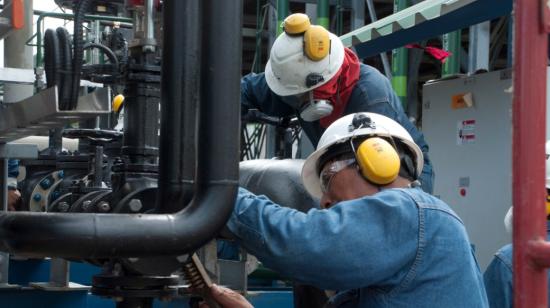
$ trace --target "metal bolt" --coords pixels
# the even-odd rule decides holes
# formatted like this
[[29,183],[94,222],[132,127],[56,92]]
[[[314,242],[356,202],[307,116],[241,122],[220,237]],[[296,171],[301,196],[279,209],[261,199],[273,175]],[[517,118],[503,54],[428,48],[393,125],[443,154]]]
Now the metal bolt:
[[111,208],[109,203],[105,201],[102,201],[98,203],[98,208],[100,212],[109,212]]
[[68,202],[62,201],[64,202],[60,202],[57,207],[60,212],[66,212],[68,211],[70,206],[69,206]]
[[60,170],[58,173],[58,176],[60,179],[64,178],[64,170]]
[[48,178],[43,179],[40,183],[40,186],[45,190],[49,188],[51,185],[52,184],[50,179]]
[[33,200],[37,202],[39,202],[40,201],[42,197],[40,193],[35,193],[33,196]]
[[129,207],[132,212],[139,212],[142,208],[142,204],[140,200],[138,199],[131,199],[129,203]]
[[92,201],[91,203],[91,200],[84,200],[82,206],[83,210],[88,211],[90,209]]

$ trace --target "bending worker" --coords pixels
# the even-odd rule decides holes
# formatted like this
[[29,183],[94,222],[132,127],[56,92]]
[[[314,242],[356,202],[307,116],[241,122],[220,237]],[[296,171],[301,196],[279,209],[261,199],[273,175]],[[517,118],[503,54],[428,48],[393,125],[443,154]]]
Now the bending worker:
[[[490,307],[499,308],[513,307],[513,263],[512,259],[513,253],[512,243],[504,246],[496,252],[493,259],[487,268],[484,274],[484,280],[490,305]],[[550,139],[546,143],[546,192],[547,190],[546,203],[547,231],[547,240],[550,240],[550,161],[548,158],[550,154]],[[505,218],[505,226],[508,232],[512,235],[512,213],[513,209],[511,206]],[[548,291],[550,295],[550,272],[548,272]]]
[[337,294],[330,299],[329,305],[351,307],[488,307],[483,280],[462,221],[447,204],[420,189],[416,181],[423,168],[423,153],[403,127],[390,118],[375,113],[358,113],[342,117],[329,126],[320,139],[317,149],[305,161],[302,172],[302,179],[308,192],[321,200],[321,209],[313,209],[305,213],[275,204],[264,196],[257,196],[242,188],[239,191],[234,210],[227,224],[229,230],[246,250],[257,257],[264,265],[289,278],[327,290],[338,290]]
[[288,16],[283,23],[284,32],[274,42],[264,73],[247,75],[241,79],[241,99],[243,115],[250,109],[256,109],[270,116],[283,117],[297,116],[303,130],[311,141],[314,147],[318,144],[321,134],[333,122],[344,115],[363,111],[381,114],[393,119],[406,129],[424,153],[424,168],[420,177],[423,189],[427,192],[432,193],[433,177],[432,167],[427,155],[428,147],[422,135],[408,119],[388,79],[375,68],[361,63],[353,51],[344,47],[340,39],[320,26],[311,25],[307,15],[298,13]]

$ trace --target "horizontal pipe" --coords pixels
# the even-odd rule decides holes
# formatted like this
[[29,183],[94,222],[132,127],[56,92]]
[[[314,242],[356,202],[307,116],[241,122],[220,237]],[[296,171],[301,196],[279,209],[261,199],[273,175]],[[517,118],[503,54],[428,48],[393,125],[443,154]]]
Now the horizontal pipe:
[[[208,73],[200,77],[204,80],[211,80],[214,88],[203,86],[201,92],[206,98],[200,107],[201,113],[198,129],[197,182],[193,200],[182,210],[175,214],[94,214],[18,213],[0,214],[0,250],[24,255],[76,258],[138,257],[177,255],[186,254],[205,244],[222,228],[231,213],[236,198],[238,175],[240,115],[239,107],[239,92],[240,60],[225,61],[229,59],[240,59],[240,31],[242,19],[242,1],[220,1],[209,0],[200,2],[206,9],[202,18],[207,17],[202,27],[209,44],[220,41],[231,43],[224,48],[224,57],[220,57],[215,48],[205,49],[206,59],[201,65],[208,65]],[[182,11],[184,1],[165,1],[165,25],[170,25],[173,19],[194,13]],[[165,35],[165,40],[182,39],[183,32],[176,31],[173,38]],[[215,88],[222,82],[226,85],[222,89]],[[213,59],[215,55],[223,59]],[[160,131],[165,134],[170,132]]]

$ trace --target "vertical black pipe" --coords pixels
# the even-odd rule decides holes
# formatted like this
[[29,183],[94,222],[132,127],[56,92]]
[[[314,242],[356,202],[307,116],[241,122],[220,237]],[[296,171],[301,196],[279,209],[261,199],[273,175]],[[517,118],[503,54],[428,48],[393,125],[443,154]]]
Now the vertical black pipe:
[[[201,95],[199,132],[200,130],[199,153],[208,153],[198,157],[199,170],[204,170],[208,178],[217,178],[223,174],[231,174],[231,170],[238,172],[230,163],[221,168],[211,160],[220,160],[222,155],[233,155],[239,152],[240,146],[239,142],[230,143],[225,140],[239,140],[239,133],[240,113],[236,118],[237,122],[228,119],[234,112],[235,104],[239,105],[240,97],[240,87],[242,40],[241,32],[242,26],[242,0],[234,1],[223,1],[208,0],[202,1],[203,11],[202,31],[203,35],[202,48]],[[215,152],[207,152],[202,149],[216,149],[218,144],[229,144]],[[203,174],[197,174],[197,180],[201,181]],[[231,135],[237,131],[237,136]]]
[[[159,168],[157,204],[157,213],[172,213],[182,209],[191,199],[193,195],[196,152],[196,139],[197,108],[200,97],[201,52],[200,22],[201,18],[201,1],[166,1],[164,5],[163,27],[164,31],[162,61],[161,106],[161,147],[159,155]],[[177,12],[186,12],[185,19]]]

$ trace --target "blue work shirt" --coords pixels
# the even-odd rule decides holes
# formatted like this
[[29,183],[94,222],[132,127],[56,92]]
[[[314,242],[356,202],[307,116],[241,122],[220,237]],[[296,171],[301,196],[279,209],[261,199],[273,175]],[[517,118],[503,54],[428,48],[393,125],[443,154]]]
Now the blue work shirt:
[[16,179],[19,174],[19,161],[15,159],[9,159],[8,162],[8,187],[12,188],[16,188],[17,187],[17,183]]
[[[360,64],[360,77],[350,96],[343,115],[360,112],[371,112],[381,114],[394,120],[400,124],[408,131],[415,142],[424,153],[424,167],[419,179],[422,185],[423,190],[429,193],[433,192],[434,175],[428,152],[429,148],[422,133],[410,122],[403,109],[401,102],[393,90],[390,81],[376,69],[364,64]],[[247,109],[256,109],[270,116],[283,117],[297,117],[303,130],[311,141],[315,148],[325,128],[321,127],[318,121],[308,122],[301,119],[295,105],[291,106],[288,101],[277,95],[270,90],[265,79],[264,73],[257,74],[251,73],[241,78],[241,95],[242,113],[246,115]]]
[[[494,258],[487,268],[484,274],[484,280],[489,301],[491,308],[500,308],[513,307],[513,263],[512,259],[513,253],[512,243],[504,246],[496,252]],[[550,240],[550,222],[547,222],[547,240]],[[550,270],[548,276],[549,285],[548,286],[548,294],[550,294]]]
[[326,210],[312,209],[306,213],[274,204],[264,196],[256,196],[240,187],[234,211],[226,225],[245,249],[254,255],[266,266],[289,278],[324,289],[341,291],[329,301],[335,307],[488,307],[482,276],[470,245],[464,225],[458,216],[443,202],[417,188],[384,190],[372,196],[341,202]]

